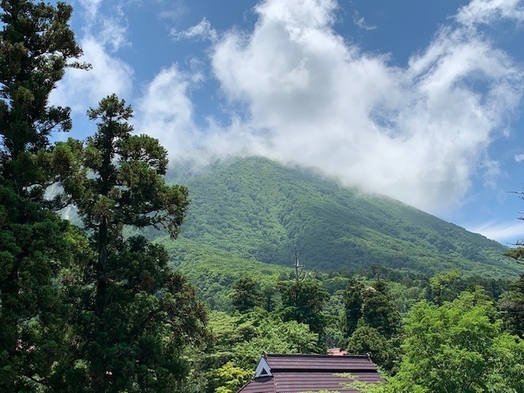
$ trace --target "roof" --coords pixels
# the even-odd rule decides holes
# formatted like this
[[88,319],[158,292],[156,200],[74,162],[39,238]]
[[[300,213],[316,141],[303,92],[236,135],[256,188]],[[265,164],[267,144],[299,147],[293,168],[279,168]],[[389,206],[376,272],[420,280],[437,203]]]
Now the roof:
[[366,356],[341,356],[319,355],[288,355],[268,354],[261,358],[254,379],[241,389],[238,393],[294,393],[310,391],[315,392],[323,390],[335,390],[341,393],[358,391],[342,386],[351,381],[339,374],[348,373],[358,380],[363,382],[376,383],[382,380],[375,364]]

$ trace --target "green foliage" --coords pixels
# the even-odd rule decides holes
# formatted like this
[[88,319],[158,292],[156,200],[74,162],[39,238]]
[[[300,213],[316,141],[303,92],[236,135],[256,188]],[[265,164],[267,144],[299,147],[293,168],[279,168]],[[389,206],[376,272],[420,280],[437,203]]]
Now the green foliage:
[[391,372],[400,356],[400,352],[398,335],[400,326],[400,314],[394,304],[385,281],[375,281],[372,286],[367,286],[356,280],[350,280],[345,295],[344,307],[346,326],[346,333],[349,337],[347,348],[350,353],[359,354],[368,353],[376,364]]
[[[274,288],[281,275],[287,276],[291,269],[280,266],[262,263],[253,259],[245,259],[230,254],[226,251],[186,239],[181,236],[174,243],[166,236],[155,241],[163,245],[169,253],[172,267],[185,275],[195,286],[200,298],[205,301],[209,308],[216,310],[228,311],[232,310],[231,300],[230,296],[232,292],[231,286],[234,282],[247,276],[259,283],[263,291],[266,291],[264,308],[271,310],[278,301],[278,293],[274,293]],[[268,302],[268,296],[272,297]]]
[[167,153],[157,140],[145,135],[132,135],[133,127],[127,122],[132,116],[132,109],[114,95],[102,99],[97,109],[91,109],[88,113],[91,120],[99,120],[98,130],[93,137],[89,137],[85,145],[81,142],[71,139],[66,143],[57,144],[52,158],[52,162],[63,186],[67,202],[77,207],[86,229],[99,231],[101,247],[112,236],[116,238],[121,235],[123,224],[139,228],[150,227],[167,229],[171,237],[175,238],[184,219],[189,202],[186,188],[178,185],[166,186],[163,178],[167,165]]
[[362,293],[365,288],[362,283],[353,279],[349,280],[346,291],[344,296],[344,300],[345,332],[348,337],[352,335],[357,328],[358,322],[362,317]]
[[64,356],[65,347],[63,325],[67,321],[69,308],[61,303],[60,288],[56,285],[59,272],[71,262],[71,251],[74,244],[64,236],[69,229],[68,224],[36,203],[29,202],[18,195],[10,188],[0,186],[0,284],[0,390],[8,392],[47,384],[46,378],[52,377],[54,363]]
[[64,325],[68,318],[69,307],[61,302],[59,273],[71,263],[72,245],[68,236],[69,226],[44,207],[43,191],[53,180],[41,165],[40,157],[49,146],[49,134],[56,129],[67,131],[71,126],[69,109],[48,106],[49,95],[63,75],[68,61],[79,57],[81,52],[68,25],[72,9],[63,3],[48,4],[22,0],[2,0],[0,6],[0,174],[0,390],[7,392],[30,391],[43,391],[47,389],[52,378],[56,375],[55,362],[68,355],[64,341],[68,333]]
[[255,310],[249,313],[230,315],[223,312],[212,312],[209,323],[210,329],[215,337],[215,342],[205,352],[208,372],[207,377],[210,382],[206,392],[213,392],[219,389],[226,391],[236,388],[243,382],[247,382],[246,378],[251,378],[257,363],[263,351],[270,353],[314,353],[318,347],[318,335],[312,332],[309,326],[295,321],[284,321],[275,313],[271,313],[256,307]]
[[205,323],[206,311],[196,299],[195,291],[179,273],[173,272],[168,268],[168,254],[161,245],[151,244],[142,236],[134,236],[124,239],[122,226],[127,225],[137,228],[152,226],[166,228],[172,237],[176,237],[188,204],[187,191],[184,187],[165,185],[163,178],[167,164],[166,151],[157,141],[147,136],[132,135],[132,128],[127,122],[132,115],[132,109],[114,95],[101,100],[99,108],[88,111],[90,119],[99,120],[97,132],[84,143],[70,139],[67,143],[58,144],[50,157],[64,190],[63,200],[75,206],[86,227],[90,232],[92,255],[84,264],[81,277],[75,284],[69,286],[69,301],[75,305],[73,325],[76,362],[82,362],[83,368],[72,374],[64,372],[64,384],[74,384],[79,391],[120,392],[134,391],[153,392],[170,392],[179,388],[189,371],[184,352],[186,347],[197,345],[206,339]]
[[284,320],[288,321],[292,320],[309,325],[312,332],[318,334],[320,340],[324,339],[325,328],[327,323],[326,318],[322,312],[324,306],[330,295],[322,289],[318,282],[310,280],[303,281],[297,281],[290,283],[281,283],[279,288],[282,298],[282,315]]
[[402,346],[404,353],[398,374],[390,379],[384,390],[390,392],[524,392],[523,376],[524,342],[501,331],[501,321],[496,319],[496,311],[491,300],[480,292],[463,292],[454,302],[446,302],[440,306],[432,305],[424,301],[414,306],[408,315],[405,328],[406,337]]
[[443,304],[446,301],[452,301],[466,288],[460,288],[460,281],[461,275],[460,271],[455,269],[450,271],[434,275],[430,280],[431,295],[433,302],[439,305]]
[[234,309],[240,312],[244,312],[252,310],[256,306],[260,307],[264,305],[264,296],[261,290],[257,289],[257,283],[251,278],[247,277],[238,280],[234,282],[232,287],[233,291],[231,295],[231,301]]
[[366,286],[361,282],[354,280],[350,280],[345,295],[345,300],[344,305],[345,309],[346,333],[349,336],[353,334],[361,320],[366,325],[375,329],[387,338],[390,338],[397,333],[400,322],[400,315],[394,304],[386,283],[383,281],[377,281],[371,286]]
[[216,373],[217,378],[220,385],[215,391],[217,393],[235,393],[251,379],[253,374],[252,370],[246,370],[242,368],[235,366],[232,362],[228,362],[218,369]]
[[230,162],[218,163],[204,173],[180,174],[175,179],[190,188],[193,202],[188,211],[187,223],[183,225],[181,238],[190,240],[198,247],[205,245],[227,253],[232,257],[288,266],[292,265],[294,244],[299,247],[301,258],[307,269],[329,271],[344,267],[368,267],[377,263],[403,271],[433,273],[458,268],[467,276],[477,274],[486,277],[513,277],[524,269],[501,255],[508,249],[499,244],[430,215],[390,199],[366,195],[309,171],[285,166],[262,158],[248,158]]
[[394,368],[400,357],[399,339],[395,337],[391,338],[387,338],[377,329],[368,325],[361,320],[349,340],[347,347],[349,353],[356,354],[369,354],[372,360],[385,371],[391,372]]
[[1,178],[8,181],[18,192],[34,196],[40,196],[45,188],[34,186],[46,181],[35,154],[49,147],[49,134],[57,128],[67,132],[71,127],[70,108],[51,107],[47,104],[49,95],[64,74],[64,69],[68,66],[85,67],[68,61],[79,57],[82,53],[75,41],[73,32],[68,25],[72,10],[71,6],[59,2],[55,5],[23,0],[2,0],[0,18],[3,24],[0,33],[0,134],[2,142],[2,149],[0,170]]
[[524,276],[521,276],[516,282],[511,285],[510,290],[503,295],[499,302],[499,306],[504,323],[504,327],[513,334],[517,334],[522,338],[524,338]]

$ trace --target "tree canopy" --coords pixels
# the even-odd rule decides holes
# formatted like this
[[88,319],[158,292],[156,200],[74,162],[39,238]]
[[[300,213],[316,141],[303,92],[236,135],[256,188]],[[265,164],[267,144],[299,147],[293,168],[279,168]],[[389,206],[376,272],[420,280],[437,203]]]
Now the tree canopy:
[[133,127],[128,123],[133,110],[113,94],[101,100],[98,108],[89,110],[88,115],[93,120],[98,120],[96,133],[85,142],[70,139],[64,143],[58,143],[50,158],[64,191],[63,200],[76,208],[90,237],[93,256],[84,268],[75,290],[70,292],[72,302],[76,304],[74,330],[77,341],[81,343],[75,356],[85,362],[84,386],[90,391],[171,391],[179,386],[188,371],[183,355],[186,346],[206,339],[205,310],[197,300],[193,289],[181,275],[168,269],[168,254],[161,245],[152,244],[143,236],[124,237],[124,226],[139,228],[151,227],[168,229],[173,238],[177,235],[189,202],[186,189],[177,185],[167,186],[163,179],[167,164],[167,153],[157,140],[145,135],[132,135]]

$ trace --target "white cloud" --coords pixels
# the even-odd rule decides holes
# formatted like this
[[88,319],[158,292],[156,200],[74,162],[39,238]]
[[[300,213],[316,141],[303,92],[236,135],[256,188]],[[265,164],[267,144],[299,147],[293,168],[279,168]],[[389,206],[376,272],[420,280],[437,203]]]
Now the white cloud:
[[131,93],[133,85],[133,69],[113,53],[119,49],[130,44],[127,40],[127,26],[124,25],[126,18],[121,5],[111,2],[111,8],[102,13],[101,9],[103,0],[79,0],[80,5],[85,9],[83,14],[85,22],[82,36],[78,41],[84,55],[78,61],[91,64],[92,68],[88,71],[75,69],[68,69],[64,77],[53,92],[50,98],[51,103],[55,105],[67,105],[72,108],[74,120],[78,120],[78,116],[84,117],[86,110],[91,107],[96,107],[99,101],[107,95],[114,93],[126,99]]
[[127,39],[127,20],[121,3],[108,2],[112,7],[105,7],[103,13],[101,10],[103,0],[78,0],[80,5],[85,9],[83,14],[85,22],[83,29],[85,36],[95,37],[102,46],[109,48],[114,52],[125,46],[129,46],[130,42]]
[[187,29],[179,32],[175,30],[172,30],[171,33],[175,40],[190,39],[210,40],[211,42],[215,42],[218,36],[216,31],[212,28],[210,22],[204,17],[198,24]]
[[73,111],[79,112],[83,115],[89,107],[94,107],[103,97],[114,93],[120,96],[124,97],[130,94],[133,82],[133,72],[130,66],[121,60],[108,54],[105,48],[96,37],[88,36],[79,41],[84,53],[80,61],[92,64],[92,69],[88,71],[73,69],[69,69],[64,78],[59,84],[57,89],[52,92],[51,101],[54,105],[67,105],[71,107]]
[[514,21],[519,23],[524,21],[524,5],[522,0],[472,0],[469,4],[460,8],[456,16],[456,20],[466,26],[471,27],[480,24],[490,24],[505,19]]
[[514,156],[514,160],[517,162],[521,162],[524,161],[524,154],[519,154]]
[[189,97],[192,85],[201,81],[201,75],[197,73],[192,75],[181,73],[176,64],[159,72],[147,88],[137,107],[138,119],[137,132],[146,133],[156,138],[160,139],[169,152],[171,158],[178,158],[183,157],[198,144],[199,135],[193,120],[193,104]]
[[[211,66],[228,100],[242,102],[249,110],[249,120],[241,125],[251,138],[239,141],[223,130],[222,137],[231,141],[230,149],[262,152],[269,157],[320,168],[343,179],[346,183],[359,185],[369,191],[384,193],[426,210],[437,212],[457,205],[469,189],[471,176],[483,166],[496,170],[496,164],[486,159],[486,150],[495,135],[502,134],[508,114],[519,104],[522,92],[522,71],[503,51],[496,48],[470,25],[443,26],[423,52],[411,58],[406,68],[390,66],[388,57],[362,52],[360,48],[349,44],[333,30],[337,2],[329,0],[265,0],[255,7],[259,17],[252,33],[229,31],[214,47]],[[505,17],[509,6],[518,6],[516,2],[476,1],[459,11],[457,18],[463,24],[495,20],[483,5],[489,5],[498,18]]]
[[377,27],[366,22],[365,18],[362,16],[360,16],[359,12],[355,11],[353,15],[353,21],[355,25],[361,29],[366,30],[375,30]]
[[85,9],[88,22],[93,21],[97,17],[100,6],[102,2],[102,0],[78,0],[81,6]]
[[111,48],[112,52],[116,52],[121,48],[126,46],[130,46],[131,44],[127,39],[127,27],[122,22],[126,19],[122,17],[109,17],[107,18],[103,18],[100,23],[101,25],[97,37],[101,45]]

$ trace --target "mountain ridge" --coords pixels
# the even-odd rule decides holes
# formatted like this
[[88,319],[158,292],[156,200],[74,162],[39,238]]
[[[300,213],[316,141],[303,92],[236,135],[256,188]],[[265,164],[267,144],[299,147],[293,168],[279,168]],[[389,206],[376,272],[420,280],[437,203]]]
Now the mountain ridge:
[[180,172],[172,180],[188,186],[192,201],[179,241],[205,245],[230,254],[238,258],[291,267],[294,247],[298,247],[301,259],[309,270],[332,271],[343,268],[359,268],[377,264],[404,271],[431,273],[457,268],[466,274],[490,277],[514,277],[524,271],[524,269],[501,255],[508,249],[498,243],[391,198],[367,194],[354,188],[345,187],[338,182],[311,170],[287,166],[261,157],[252,157],[217,163],[206,171],[190,176]]

